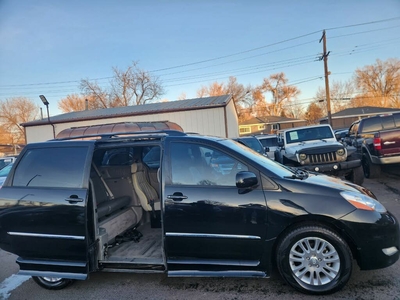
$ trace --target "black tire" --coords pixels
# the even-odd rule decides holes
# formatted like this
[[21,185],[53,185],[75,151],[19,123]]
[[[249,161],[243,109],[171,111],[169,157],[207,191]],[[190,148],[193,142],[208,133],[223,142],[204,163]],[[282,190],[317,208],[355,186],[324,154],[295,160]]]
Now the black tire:
[[[279,272],[285,281],[291,286],[302,293],[318,295],[329,294],[333,293],[343,288],[351,276],[353,260],[351,251],[346,243],[342,238],[332,231],[326,228],[318,226],[302,226],[296,228],[287,234],[279,243],[277,249],[277,265]],[[303,249],[307,248],[311,251],[309,254]],[[332,277],[326,276],[331,273]]]
[[364,154],[362,160],[362,164],[364,172],[364,176],[367,178],[375,178],[380,177],[381,171],[381,166],[379,165],[373,164],[368,154]]
[[349,174],[345,176],[346,179],[356,184],[361,186],[363,184],[364,180],[364,171],[362,166],[360,166],[358,167],[353,169]]
[[68,286],[74,282],[74,281],[75,280],[62,278],[48,277],[32,276],[33,280],[40,286],[46,289],[53,290],[59,290],[64,288]]

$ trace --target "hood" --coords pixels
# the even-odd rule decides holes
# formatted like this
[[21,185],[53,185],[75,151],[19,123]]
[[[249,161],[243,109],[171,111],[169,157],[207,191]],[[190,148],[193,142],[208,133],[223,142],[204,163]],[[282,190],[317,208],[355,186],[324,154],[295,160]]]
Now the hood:
[[295,143],[289,145],[291,146],[286,148],[295,149],[299,149],[314,148],[326,146],[339,146],[343,147],[343,145],[339,142],[335,140],[334,141],[331,139],[324,139],[320,140],[304,141],[303,142]]
[[317,173],[310,173],[308,178],[303,180],[308,183],[313,184],[324,186],[336,189],[343,191],[347,191],[358,192],[366,195],[375,199],[376,199],[376,197],[372,192],[365,188],[361,186],[355,184],[348,181],[342,180],[339,178],[333,176],[329,176]]

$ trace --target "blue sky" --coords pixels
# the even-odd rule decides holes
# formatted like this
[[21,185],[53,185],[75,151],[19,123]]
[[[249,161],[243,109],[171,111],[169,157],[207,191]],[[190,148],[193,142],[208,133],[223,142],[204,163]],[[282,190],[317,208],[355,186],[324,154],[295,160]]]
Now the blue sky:
[[298,102],[308,105],[320,85],[324,87],[323,74],[323,62],[316,60],[323,50],[320,41],[323,29],[327,29],[327,48],[331,51],[328,62],[331,82],[350,79],[356,68],[375,63],[376,59],[400,58],[400,0],[292,1],[287,0],[277,1],[258,0],[228,1],[223,0],[119,1],[34,0],[26,1],[0,0],[0,100],[22,96],[32,99],[39,105],[43,106],[38,96],[43,93],[50,103],[50,115],[60,114],[56,103],[68,94],[79,93],[79,80],[84,79],[96,79],[103,88],[108,86],[108,77],[112,76],[112,67],[125,68],[134,61],[138,61],[140,68],[147,70],[160,77],[167,91],[162,99],[175,100],[184,92],[188,98],[195,98],[198,88],[215,81],[227,82],[229,76],[236,76],[239,83],[257,85],[273,73],[284,72],[292,85],[296,84],[301,91]]

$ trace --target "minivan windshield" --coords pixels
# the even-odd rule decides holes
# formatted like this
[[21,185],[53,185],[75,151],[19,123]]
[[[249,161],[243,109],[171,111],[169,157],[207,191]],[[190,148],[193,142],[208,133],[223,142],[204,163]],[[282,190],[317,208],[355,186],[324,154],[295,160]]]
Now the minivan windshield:
[[0,170],[0,177],[4,177],[8,176],[9,173],[13,165],[13,163],[12,163],[10,164],[9,164]]
[[291,177],[294,173],[293,171],[277,162],[271,160],[265,156],[260,154],[253,150],[240,143],[236,142],[232,140],[227,139],[219,142],[231,149],[249,158],[258,164],[263,166],[273,173],[282,178],[287,177]]

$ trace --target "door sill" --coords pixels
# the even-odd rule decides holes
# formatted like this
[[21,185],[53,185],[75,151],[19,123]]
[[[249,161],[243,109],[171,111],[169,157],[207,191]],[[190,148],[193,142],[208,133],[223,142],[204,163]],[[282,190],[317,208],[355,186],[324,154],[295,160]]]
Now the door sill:
[[245,270],[241,271],[237,270],[227,271],[207,271],[187,270],[182,270],[178,271],[167,271],[168,277],[239,277],[244,278],[242,277],[253,278],[264,278],[268,277],[266,273],[262,271],[247,271]]

